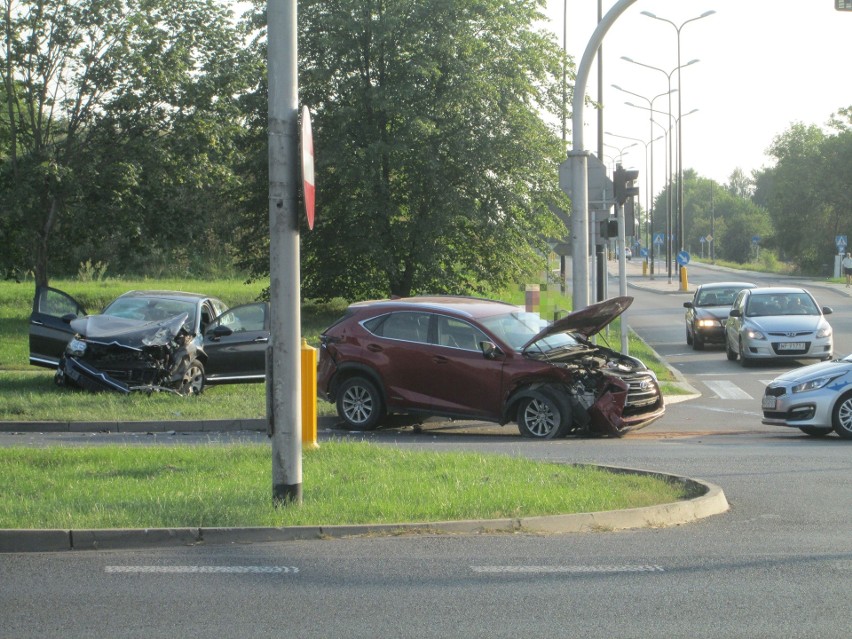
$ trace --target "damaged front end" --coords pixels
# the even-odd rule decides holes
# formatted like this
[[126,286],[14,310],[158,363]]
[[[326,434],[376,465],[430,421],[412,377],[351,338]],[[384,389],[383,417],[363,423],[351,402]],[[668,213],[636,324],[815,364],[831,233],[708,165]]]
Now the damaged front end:
[[72,386],[95,392],[110,391],[128,394],[132,392],[170,392],[185,395],[201,393],[203,386],[203,368],[198,359],[200,349],[197,342],[186,326],[188,315],[184,313],[162,321],[148,322],[98,315],[73,320],[70,324],[76,336],[69,342],[57,368],[55,379],[58,386]]
[[565,369],[571,382],[566,385],[572,410],[573,426],[572,431],[578,434],[592,434],[620,437],[631,431],[639,429],[660,418],[665,412],[663,396],[653,372],[641,365],[636,366],[632,359],[613,352],[613,357],[606,357],[600,348],[595,355],[583,357],[579,362],[550,362],[555,366]]

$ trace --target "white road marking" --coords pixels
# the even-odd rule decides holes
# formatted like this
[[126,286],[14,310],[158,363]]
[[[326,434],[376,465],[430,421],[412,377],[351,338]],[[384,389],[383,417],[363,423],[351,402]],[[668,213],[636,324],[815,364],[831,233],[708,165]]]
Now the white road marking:
[[732,400],[750,400],[754,398],[732,382],[727,380],[710,380],[702,382],[721,399]]
[[517,566],[471,566],[472,571],[478,573],[503,574],[549,574],[564,573],[577,574],[600,573],[626,573],[649,572],[664,572],[663,567],[656,565],[637,565],[563,566],[555,566],[519,565]]
[[290,566],[156,566],[148,565],[134,566],[105,566],[105,573],[119,573],[123,574],[134,573],[159,574],[245,574],[249,573],[262,574],[294,574],[299,572],[298,567]]

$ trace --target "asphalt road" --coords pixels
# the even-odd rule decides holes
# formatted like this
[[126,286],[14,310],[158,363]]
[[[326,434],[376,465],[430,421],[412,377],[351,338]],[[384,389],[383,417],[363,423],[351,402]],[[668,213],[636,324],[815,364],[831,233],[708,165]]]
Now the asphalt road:
[[[685,372],[687,380],[702,396],[670,406],[664,419],[621,440],[571,439],[548,442],[522,440],[513,426],[498,428],[428,422],[423,428],[348,435],[321,430],[320,441],[332,435],[364,438],[388,445],[440,450],[468,449],[558,461],[606,464],[675,473],[703,479],[722,486],[732,508],[726,513],[682,527],[574,534],[418,535],[221,546],[189,546],[151,550],[10,554],[0,556],[0,636],[7,637],[419,637],[732,637],[849,637],[852,620],[847,594],[852,590],[852,553],[845,535],[852,520],[852,444],[833,436],[819,440],[791,430],[760,426],[758,389],[774,368],[759,368],[747,377],[719,351],[688,354],[677,317],[680,295],[636,289],[632,320],[641,334]],[[731,387],[707,386],[708,373],[731,382],[752,398],[727,398]],[[211,434],[158,435],[161,441],[207,441]],[[150,436],[89,435],[87,439],[150,442]],[[231,433],[220,436],[264,440],[260,433]],[[78,441],[83,435],[53,434],[55,441]],[[838,311],[832,319],[836,332],[846,321]]]

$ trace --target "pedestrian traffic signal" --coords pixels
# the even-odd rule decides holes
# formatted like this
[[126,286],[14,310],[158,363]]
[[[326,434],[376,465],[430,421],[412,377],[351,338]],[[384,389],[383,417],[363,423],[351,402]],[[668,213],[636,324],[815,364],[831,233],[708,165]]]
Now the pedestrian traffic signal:
[[639,190],[638,186],[634,186],[634,182],[638,177],[638,170],[625,170],[620,164],[616,166],[613,182],[615,199],[619,205],[623,205],[629,197],[631,198],[639,194]]

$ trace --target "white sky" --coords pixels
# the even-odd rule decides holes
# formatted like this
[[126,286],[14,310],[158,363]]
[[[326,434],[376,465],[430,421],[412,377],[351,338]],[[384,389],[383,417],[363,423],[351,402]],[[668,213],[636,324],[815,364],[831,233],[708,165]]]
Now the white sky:
[[[612,83],[650,99],[669,90],[666,75],[677,67],[677,34],[674,26],[640,14],[645,10],[679,25],[712,9],[717,13],[685,25],[681,30],[681,65],[698,58],[699,62],[682,68],[682,113],[699,110],[683,118],[683,167],[725,184],[736,167],[747,173],[773,164],[765,152],[775,137],[797,122],[824,127],[833,112],[852,103],[852,12],[836,11],[833,0],[638,0],[617,19],[603,41],[604,131],[648,141],[652,125],[657,137],[663,130],[649,122],[649,111],[625,106],[625,100],[648,107],[647,101],[611,88]],[[597,21],[598,0],[547,0],[547,11],[559,44],[563,45],[563,14],[567,2],[567,51],[579,63]],[[587,124],[584,136],[586,149],[595,152],[598,144],[597,111],[587,107],[583,116]],[[623,166],[645,170],[645,145],[639,144],[624,152]],[[664,177],[664,145],[662,140],[654,145],[655,192]],[[587,83],[587,96],[598,98],[597,64],[595,60]],[[653,107],[666,113],[654,117],[663,125],[668,119],[667,97],[656,99]],[[604,135],[604,143],[622,149],[633,141]],[[660,72],[623,61],[622,55],[664,70]],[[602,11],[605,16],[616,0],[602,0]],[[672,93],[672,113],[677,116],[677,93]],[[621,151],[605,146],[605,155],[617,156]],[[671,87],[677,88],[677,71],[672,74]]]

